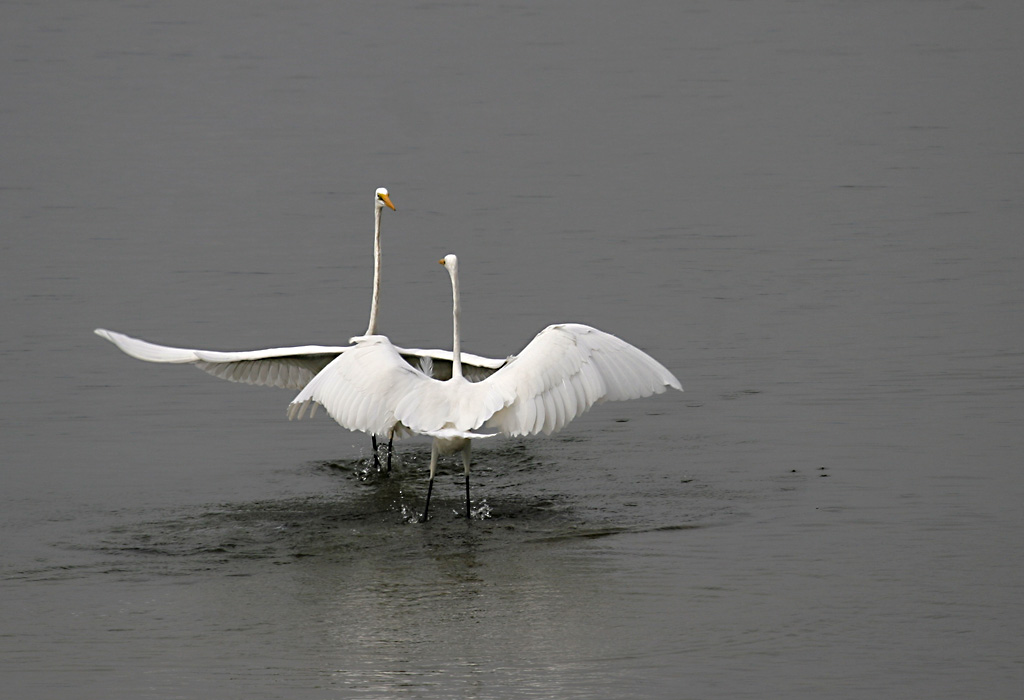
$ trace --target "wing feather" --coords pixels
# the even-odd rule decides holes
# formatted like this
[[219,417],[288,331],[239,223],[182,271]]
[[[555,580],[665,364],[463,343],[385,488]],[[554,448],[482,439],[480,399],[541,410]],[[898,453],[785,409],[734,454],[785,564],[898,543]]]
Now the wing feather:
[[567,378],[563,381],[565,385],[565,390],[563,394],[563,403],[569,420],[574,416],[578,415],[577,408],[579,404],[577,390],[578,381],[576,376],[572,376]]
[[546,417],[545,426],[546,435],[551,433],[557,425],[563,425],[568,422],[563,400],[564,394],[564,386],[556,386],[552,390],[544,395],[550,399],[549,403],[552,405],[551,415]]
[[[311,345],[233,352],[202,350],[163,346],[105,329],[96,329],[95,333],[111,342],[128,355],[144,361],[160,363],[191,364],[211,375],[231,382],[290,389],[300,389],[350,346],[323,346]],[[398,352],[414,367],[433,366],[430,376],[442,380],[451,378],[452,352],[445,350],[397,348]],[[464,375],[470,382],[477,382],[489,376],[506,363],[507,359],[488,358],[470,353],[462,353]]]
[[348,429],[386,437],[396,426],[395,407],[403,397],[415,392],[420,384],[431,381],[426,375],[410,366],[384,336],[364,336],[353,339],[353,346],[337,357],[309,382],[289,405],[289,418],[301,417],[307,404],[314,403],[322,405],[336,422]]
[[214,376],[228,381],[281,388],[300,389],[331,361],[345,350],[344,346],[319,346],[311,345],[237,352],[224,352],[190,349],[159,345],[104,329],[96,329],[95,333],[111,342],[128,355],[144,361],[160,363],[191,364]]
[[549,410],[543,394],[539,394],[536,398],[534,402],[536,416],[534,420],[534,432],[542,432],[544,428],[546,419],[549,414]]
[[400,397],[395,409],[395,416],[402,424],[415,432],[431,434],[448,429],[466,432],[476,430],[489,418],[509,402],[510,398],[504,395],[501,389],[486,382],[473,383],[466,381],[438,381],[424,376],[424,380]]
[[549,433],[557,431],[597,403],[604,401],[632,399],[663,392],[668,387],[682,389],[678,379],[662,365],[645,353],[620,338],[591,327],[579,324],[555,324],[540,332],[524,350],[482,383],[500,387],[502,392],[513,397],[510,403],[490,417],[486,425],[509,435],[526,435],[540,432]]

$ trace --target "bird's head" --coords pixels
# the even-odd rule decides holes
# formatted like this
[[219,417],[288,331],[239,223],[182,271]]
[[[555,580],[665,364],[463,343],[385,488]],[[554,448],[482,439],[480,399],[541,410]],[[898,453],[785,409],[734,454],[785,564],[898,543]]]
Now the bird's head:
[[458,260],[457,256],[453,254],[449,254],[437,262],[446,267],[450,275],[454,276],[457,272]]
[[390,199],[389,194],[386,188],[381,187],[376,190],[375,197],[376,207],[379,209],[385,205],[391,209],[397,211]]

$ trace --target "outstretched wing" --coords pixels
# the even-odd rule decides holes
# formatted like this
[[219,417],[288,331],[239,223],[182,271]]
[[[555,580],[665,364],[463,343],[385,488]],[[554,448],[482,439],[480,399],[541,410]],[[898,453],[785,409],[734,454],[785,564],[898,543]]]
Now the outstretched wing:
[[433,381],[407,362],[385,336],[374,335],[352,338],[353,345],[333,360],[304,387],[288,406],[288,419],[301,419],[312,403],[322,405],[336,422],[348,429],[387,437],[395,428],[402,429],[395,415],[395,407],[400,399],[421,384]]
[[[190,349],[159,345],[105,329],[96,329],[95,333],[111,342],[128,355],[144,361],[159,363],[191,364],[216,377],[234,382],[289,389],[301,389],[334,359],[347,350],[350,346],[323,346],[313,345],[234,352],[227,352]],[[451,378],[452,352],[443,350],[397,348],[398,352],[412,366],[423,370],[436,379],[443,380]],[[478,381],[490,375],[506,363],[507,359],[495,359],[464,353],[462,357],[465,377],[471,381]]]
[[667,387],[683,390],[679,380],[661,364],[645,353],[622,339],[594,328],[578,324],[556,324],[544,329],[516,356],[483,383],[492,385],[506,396],[513,395],[514,399],[488,419],[485,425],[508,435],[526,435],[542,432],[549,434],[558,430],[599,402],[639,398],[664,392]]
[[111,342],[128,355],[144,361],[163,363],[191,364],[214,376],[230,381],[256,385],[299,390],[336,357],[346,350],[348,346],[323,346],[311,345],[237,352],[222,352],[180,348],[159,345],[104,329],[96,329],[95,333]]

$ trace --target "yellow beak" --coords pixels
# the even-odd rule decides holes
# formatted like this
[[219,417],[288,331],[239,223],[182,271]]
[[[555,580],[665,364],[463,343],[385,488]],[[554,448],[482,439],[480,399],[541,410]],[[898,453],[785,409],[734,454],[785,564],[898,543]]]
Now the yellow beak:
[[388,194],[381,194],[377,196],[390,208],[394,211],[396,211],[395,207],[392,203]]

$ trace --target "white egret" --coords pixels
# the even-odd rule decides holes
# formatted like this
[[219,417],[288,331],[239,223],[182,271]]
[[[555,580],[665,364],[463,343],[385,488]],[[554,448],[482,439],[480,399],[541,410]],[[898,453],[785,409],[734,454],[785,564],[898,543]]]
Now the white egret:
[[[128,355],[148,362],[191,364],[214,376],[234,382],[291,389],[301,389],[330,362],[351,347],[309,345],[236,352],[224,352],[163,346],[104,329],[96,329],[95,333],[111,342]],[[375,192],[374,261],[373,289],[367,336],[376,333],[379,307],[381,268],[381,216],[384,206],[396,210],[386,188],[378,188]],[[401,349],[401,354],[407,361],[442,379],[451,375],[452,353],[443,350]],[[504,364],[505,360],[471,356],[468,360],[471,378],[482,378]],[[377,435],[373,434],[374,463],[380,464],[377,452]],[[389,438],[388,467],[390,471],[391,450],[390,435],[385,434]]]
[[667,387],[683,390],[677,378],[655,359],[620,338],[582,324],[555,324],[544,329],[517,355],[510,357],[499,370],[475,383],[465,378],[460,339],[460,300],[457,256],[449,255],[440,261],[450,273],[453,298],[452,377],[440,381],[407,362],[386,337],[374,334],[350,339],[354,347],[334,359],[303,388],[289,406],[289,418],[301,418],[309,405],[322,405],[341,426],[373,435],[416,434],[433,436],[427,496],[421,520],[426,520],[439,455],[461,452],[465,472],[466,516],[470,517],[469,477],[471,440],[496,434],[476,432],[485,427],[510,436],[555,432],[599,402],[639,398],[664,392]]

